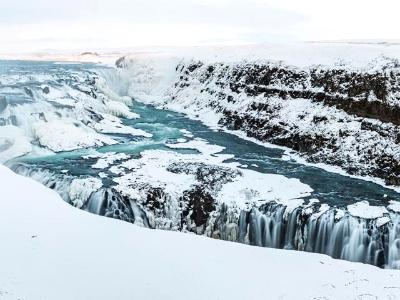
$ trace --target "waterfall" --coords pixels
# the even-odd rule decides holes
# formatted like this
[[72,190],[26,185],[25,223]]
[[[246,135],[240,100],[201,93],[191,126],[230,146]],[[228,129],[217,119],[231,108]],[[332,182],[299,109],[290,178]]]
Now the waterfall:
[[380,226],[376,220],[363,219],[354,217],[347,213],[339,219],[335,217],[337,209],[331,209],[320,215],[305,215],[301,207],[286,214],[284,206],[271,203],[258,209],[254,208],[248,212],[242,212],[239,221],[239,242],[247,242],[252,245],[267,247],[300,250],[311,252],[326,254],[334,258],[370,264],[381,267],[400,269],[400,218],[398,214],[391,213],[389,222]]
[[387,267],[390,268],[396,269],[400,269],[400,216],[398,215],[392,215],[392,220],[394,220],[393,222],[390,226],[390,232],[388,240],[388,260]]
[[[323,204],[313,203],[310,212],[310,205],[291,210],[280,204],[272,202],[247,210],[241,210],[236,207],[231,207],[225,204],[218,205],[215,211],[211,213],[205,229],[194,232],[219,239],[249,244],[254,246],[296,250],[326,254],[334,258],[369,264],[384,268],[400,269],[400,215],[393,212],[389,213],[387,222],[382,224],[377,219],[364,219],[352,216],[347,212],[335,208],[323,209]],[[80,208],[92,213],[125,221],[149,228],[165,228],[151,220],[153,214],[144,206],[135,200],[123,196],[111,187],[104,186],[91,193]],[[69,203],[75,205],[70,198],[70,189],[71,183],[76,177],[64,174],[60,174],[44,169],[31,167],[22,163],[11,166],[13,170],[22,175],[30,177],[55,190]],[[179,216],[180,212],[165,212],[164,218],[169,220],[173,216]],[[173,228],[177,230],[186,230],[183,228]]]
[[[122,220],[142,226],[147,227],[151,227],[147,218],[146,214],[143,209],[128,199],[122,196],[111,187],[104,187],[104,186],[95,191],[90,193],[86,200],[80,208],[91,213],[99,215]],[[73,176],[64,174],[59,174],[46,169],[33,167],[21,163],[17,163],[9,167],[16,173],[33,179],[54,190],[67,202],[72,205],[74,205],[73,199],[71,199],[71,183],[78,178]]]

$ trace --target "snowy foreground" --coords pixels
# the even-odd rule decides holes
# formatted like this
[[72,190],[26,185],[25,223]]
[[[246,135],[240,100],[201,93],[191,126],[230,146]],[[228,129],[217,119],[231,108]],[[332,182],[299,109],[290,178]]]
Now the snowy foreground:
[[0,165],[0,179],[2,183],[2,208],[0,212],[0,238],[2,245],[0,260],[0,299],[196,299],[400,299],[400,272],[379,269],[371,266],[331,259],[323,255],[261,248],[209,239],[193,235],[145,229],[123,222],[90,214],[72,207],[66,203],[53,191],[32,180],[17,175]]

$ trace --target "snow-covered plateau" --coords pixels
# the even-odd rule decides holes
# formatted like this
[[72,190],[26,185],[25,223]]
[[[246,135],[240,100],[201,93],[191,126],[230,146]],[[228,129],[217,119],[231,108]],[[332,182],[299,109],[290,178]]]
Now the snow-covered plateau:
[[60,299],[85,299],[284,299],[400,299],[400,272],[385,270],[362,264],[334,260],[324,255],[273,249],[266,249],[219,241],[193,235],[184,235],[180,233],[145,229],[121,221],[100,217],[74,208],[66,203],[53,191],[32,180],[15,174],[0,165],[0,179],[2,183],[2,191],[0,217],[0,238],[2,242],[0,261],[0,299]]

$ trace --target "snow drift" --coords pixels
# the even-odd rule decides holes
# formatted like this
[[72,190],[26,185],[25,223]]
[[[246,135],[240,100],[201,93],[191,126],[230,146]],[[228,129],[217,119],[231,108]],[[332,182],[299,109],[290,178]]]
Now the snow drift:
[[371,266],[340,261],[321,255],[244,246],[195,236],[140,228],[127,223],[92,215],[67,205],[56,193],[31,180],[14,174],[0,165],[0,177],[2,184],[2,197],[0,215],[0,238],[3,242],[2,247],[0,281],[0,294],[3,299],[130,299],[134,298],[147,299],[228,299],[304,299],[319,298],[342,299],[400,299],[400,272],[381,270]]

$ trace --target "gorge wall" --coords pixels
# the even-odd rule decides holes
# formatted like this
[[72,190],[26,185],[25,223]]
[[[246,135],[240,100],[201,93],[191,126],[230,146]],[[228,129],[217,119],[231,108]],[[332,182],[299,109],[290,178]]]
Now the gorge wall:
[[204,63],[200,61],[184,61],[177,65],[174,86],[168,89],[168,96],[161,102],[168,107],[180,107],[182,111],[201,115],[202,111],[214,111],[218,116],[219,124],[231,129],[244,131],[248,136],[267,142],[295,150],[309,162],[327,164],[341,167],[351,175],[370,176],[382,179],[389,185],[400,185],[400,63],[397,59],[382,58],[361,69],[353,70],[345,66],[315,66],[307,68],[300,68],[275,62],[257,63],[250,62],[232,63]]

